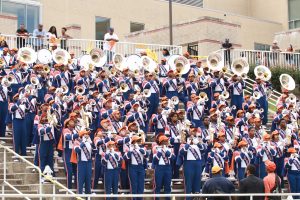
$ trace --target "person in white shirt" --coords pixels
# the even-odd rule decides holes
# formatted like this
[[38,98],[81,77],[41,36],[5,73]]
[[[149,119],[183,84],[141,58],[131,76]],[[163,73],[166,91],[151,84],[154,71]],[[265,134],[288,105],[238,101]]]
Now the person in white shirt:
[[46,38],[46,33],[43,29],[43,25],[41,24],[39,24],[37,30],[36,28],[33,32],[33,37],[37,37],[38,38],[33,41],[33,44],[35,51],[41,50],[39,49],[43,48],[43,40],[45,36]]
[[115,43],[119,41],[119,40],[118,36],[114,33],[114,28],[110,28],[108,33],[105,34],[104,37],[105,42],[103,48],[103,49],[107,56],[107,63],[108,63],[112,60],[113,54],[114,54],[116,50],[116,46]]

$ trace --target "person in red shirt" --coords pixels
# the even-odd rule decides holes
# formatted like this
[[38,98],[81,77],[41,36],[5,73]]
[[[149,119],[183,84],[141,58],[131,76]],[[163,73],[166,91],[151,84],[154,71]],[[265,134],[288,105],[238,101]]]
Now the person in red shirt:
[[[266,168],[266,170],[268,174],[263,180],[264,181],[265,193],[273,193],[277,188],[281,193],[281,186],[280,188],[281,183],[281,179],[279,177],[275,172],[276,168],[276,164],[273,162],[268,160],[265,162]],[[271,197],[266,196],[265,199],[266,200],[277,199],[275,196]]]

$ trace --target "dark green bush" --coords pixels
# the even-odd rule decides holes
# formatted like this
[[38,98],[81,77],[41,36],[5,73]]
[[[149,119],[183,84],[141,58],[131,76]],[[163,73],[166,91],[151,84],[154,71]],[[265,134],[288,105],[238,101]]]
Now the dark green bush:
[[[294,79],[296,83],[296,87],[295,92],[300,91],[299,87],[300,81],[300,70],[291,69],[285,68],[276,67],[272,67],[271,69],[272,75],[271,80],[270,80],[272,84],[273,88],[279,92],[281,92],[281,85],[279,79],[280,75],[285,73],[291,75]],[[248,77],[254,80],[255,80],[254,70],[255,66],[250,66],[250,71],[249,69]]]

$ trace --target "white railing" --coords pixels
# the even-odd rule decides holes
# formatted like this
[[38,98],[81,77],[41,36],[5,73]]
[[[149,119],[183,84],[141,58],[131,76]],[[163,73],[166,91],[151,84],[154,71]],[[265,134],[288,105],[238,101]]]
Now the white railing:
[[[62,199],[68,199],[72,198],[77,197],[85,198],[89,200],[92,199],[117,198],[126,199],[137,198],[141,198],[170,197],[173,199],[179,198],[181,199],[184,197],[190,197],[196,199],[204,199],[218,197],[227,197],[228,199],[234,197],[234,198],[239,197],[248,197],[252,200],[253,200],[253,197],[267,197],[265,196],[272,197],[280,197],[280,199],[292,199],[292,196],[300,196],[300,193],[251,193],[243,194],[239,193],[223,194],[185,194],[181,193],[183,194],[93,194],[88,195],[82,194],[84,195],[66,194],[27,194],[25,195],[29,197],[32,198],[36,198],[40,197],[49,199],[53,199],[57,198]],[[0,198],[22,198],[25,196],[21,194],[0,194]]]
[[[3,166],[3,175],[2,194],[6,195],[5,192],[6,191],[5,186],[6,185],[17,193],[23,198],[30,200],[31,196],[27,194],[24,194],[19,190],[11,184],[9,182],[7,178],[7,153],[13,154],[15,159],[16,158],[23,162],[35,169],[38,173],[39,179],[39,187],[38,191],[39,193],[37,197],[41,200],[44,192],[43,193],[43,188],[42,177],[45,178],[43,179],[52,183],[53,191],[52,189],[53,194],[50,195],[56,194],[56,189],[62,189],[67,193],[71,195],[72,195],[78,199],[82,199],[79,197],[77,197],[77,195],[73,192],[60,183],[53,179],[43,174],[39,167],[36,166],[9,148],[0,143],[0,149],[3,149],[3,162],[2,160]],[[2,199],[6,199],[4,195],[0,196]]]
[[[137,54],[143,51],[149,50],[157,54],[158,62],[162,57],[162,49],[168,49],[171,54],[182,54],[182,46],[167,45],[151,44],[138,43],[120,42],[115,43],[115,53],[119,53],[125,55]],[[103,46],[106,41],[101,40],[79,39],[68,39],[66,40],[61,40],[57,42],[58,46],[69,51],[74,51],[76,57],[79,57],[84,54],[89,53],[90,50],[97,47],[103,49]],[[24,45],[33,47],[36,50],[40,48],[49,48],[49,42],[46,38],[42,39],[35,37],[28,37],[23,40],[21,38],[14,35],[6,35],[3,34],[1,35],[7,43],[10,48],[18,48]]]
[[231,61],[237,58],[243,57],[246,58],[250,65],[264,65],[268,67],[273,67],[275,66],[283,68],[297,69],[300,70],[300,53],[279,52],[266,51],[252,50],[236,49],[232,49],[230,52],[230,57]]

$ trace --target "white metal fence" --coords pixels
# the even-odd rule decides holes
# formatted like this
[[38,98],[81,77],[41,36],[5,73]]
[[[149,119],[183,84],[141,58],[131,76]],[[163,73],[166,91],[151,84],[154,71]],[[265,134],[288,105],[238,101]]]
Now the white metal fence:
[[[287,68],[296,69],[300,70],[300,53],[278,52],[266,51],[252,50],[236,49],[232,49],[231,51],[230,49],[230,60],[232,63],[232,60],[242,57],[246,59],[250,65],[264,65],[268,67],[275,67]],[[221,50],[217,52],[222,53],[226,61],[228,61],[229,57],[227,57],[228,54],[225,55],[226,50]]]
[[[124,56],[139,53],[143,51],[149,51],[154,52],[157,56],[158,62],[162,57],[162,49],[168,49],[171,54],[182,54],[182,46],[166,45],[152,44],[136,43],[122,42],[118,42],[114,44],[115,51],[113,52],[123,54]],[[74,51],[76,57],[79,57],[84,54],[89,53],[90,50],[97,47],[102,49],[106,41],[101,40],[79,39],[66,39],[62,40],[57,40],[56,43],[58,46],[69,51]],[[3,35],[2,33],[1,37],[2,36],[7,43],[10,48],[19,48],[23,46],[30,46],[37,50],[43,48],[49,48],[49,40],[45,38],[41,39],[36,37],[31,37],[21,38],[14,35]],[[108,56],[112,56],[109,53]]]

